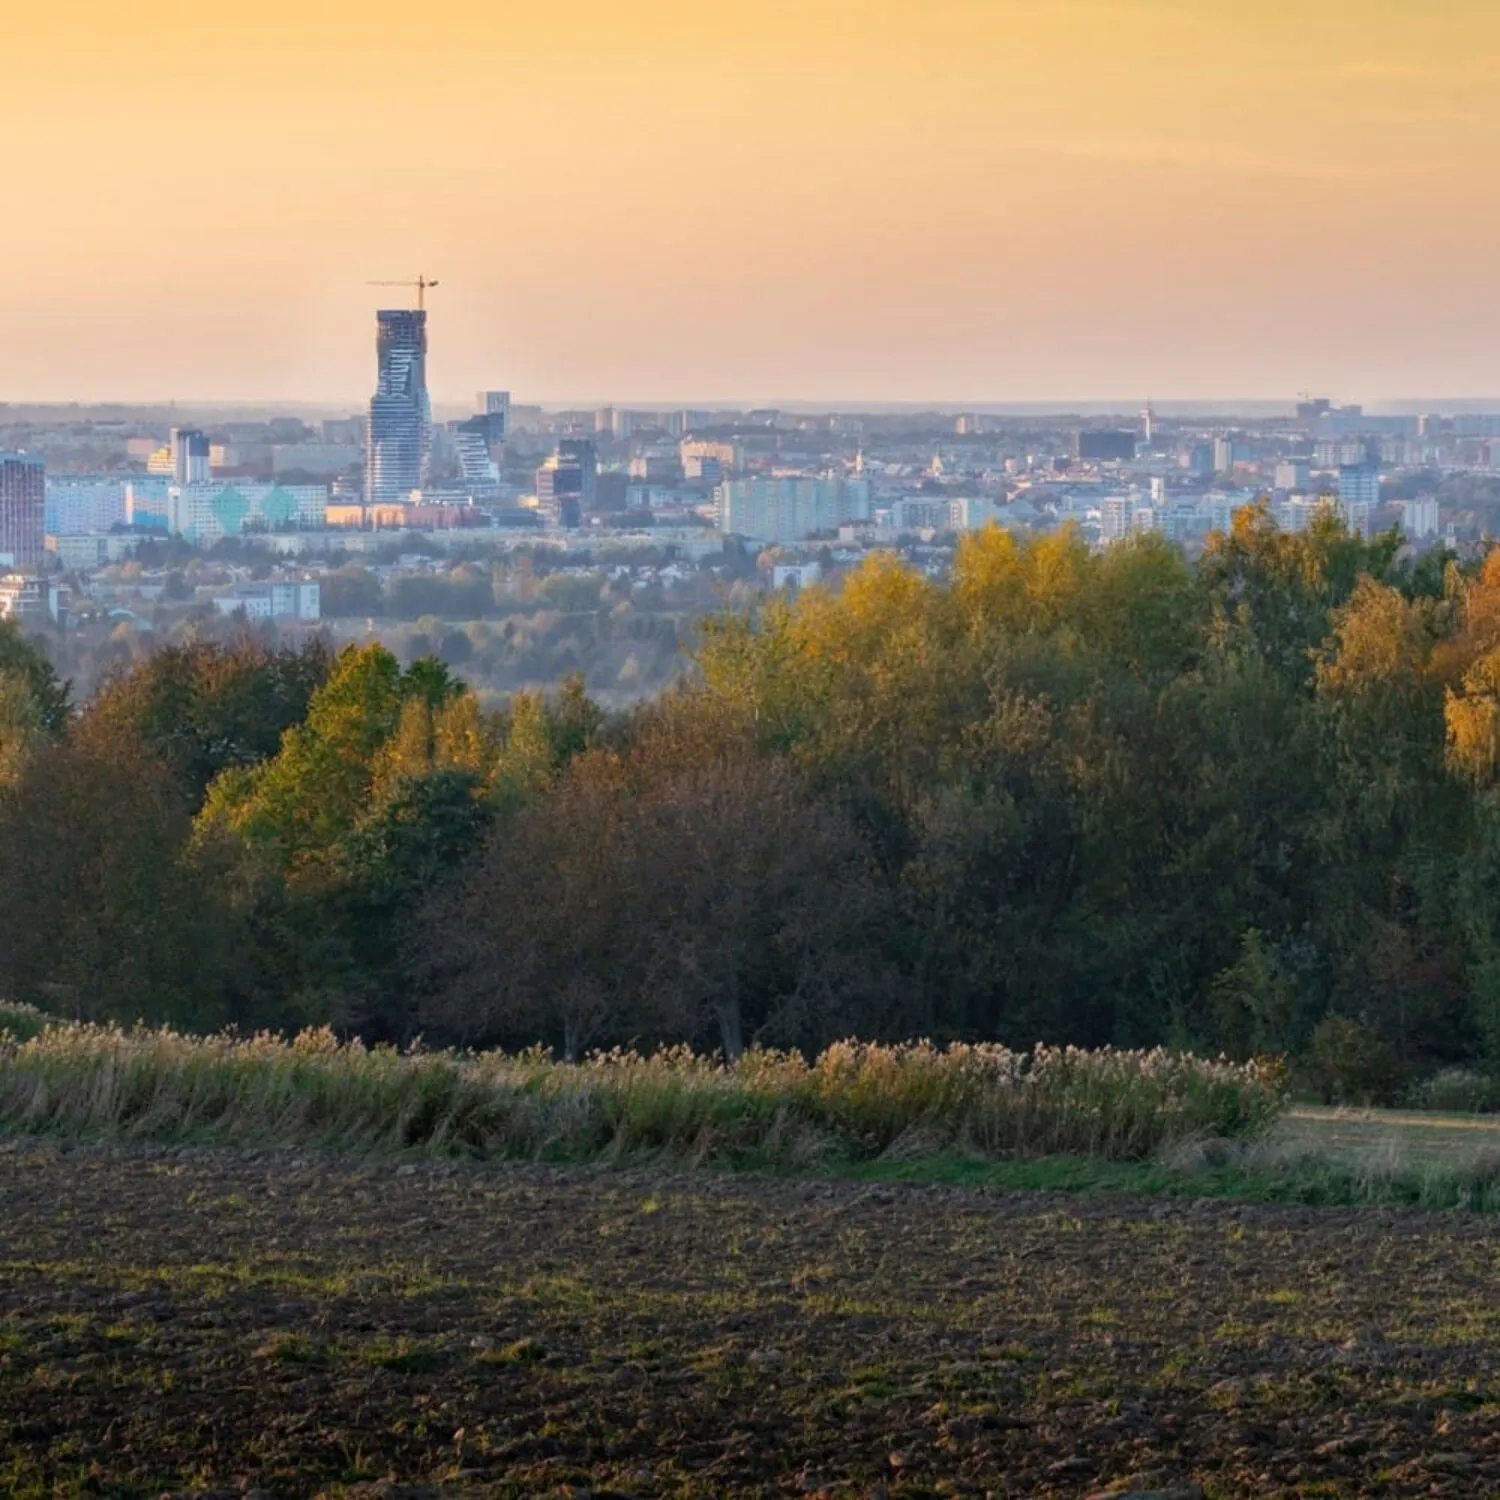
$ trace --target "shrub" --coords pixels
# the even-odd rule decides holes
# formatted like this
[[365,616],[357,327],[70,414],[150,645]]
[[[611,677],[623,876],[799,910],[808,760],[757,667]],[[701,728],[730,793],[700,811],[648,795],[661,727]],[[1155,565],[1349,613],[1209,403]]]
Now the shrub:
[[55,1024],[55,1020],[31,1005],[0,1001],[0,1038],[7,1036],[17,1041],[26,1041],[40,1035],[49,1024]]
[[1325,1016],[1313,1031],[1309,1048],[1307,1070],[1310,1081],[1326,1103],[1370,1105],[1391,1100],[1398,1076],[1395,1061],[1388,1046],[1370,1027],[1348,1017],[1332,1014]]
[[1451,1113],[1488,1113],[1500,1109],[1500,1084],[1492,1077],[1461,1067],[1450,1067],[1420,1081],[1409,1090],[1405,1101],[1410,1108]]

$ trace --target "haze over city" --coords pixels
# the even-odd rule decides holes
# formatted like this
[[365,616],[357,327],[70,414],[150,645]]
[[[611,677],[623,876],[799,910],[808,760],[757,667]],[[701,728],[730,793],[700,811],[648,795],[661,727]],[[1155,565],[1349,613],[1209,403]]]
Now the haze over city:
[[153,0],[127,8],[88,0],[68,8],[25,3],[11,17],[0,127],[11,142],[10,192],[29,207],[7,239],[0,299],[7,335],[0,400],[360,400],[367,394],[371,280],[428,272],[443,283],[431,297],[433,399],[458,403],[497,380],[537,401],[1067,402],[1096,398],[1276,399],[1306,388],[1356,402],[1500,394],[1500,307],[1490,287],[1500,208],[1494,186],[1500,10],[1480,0],[1424,8],[1394,3],[1004,3],[823,0],[740,9],[662,0],[544,10],[438,0],[418,11],[386,2],[197,6]]

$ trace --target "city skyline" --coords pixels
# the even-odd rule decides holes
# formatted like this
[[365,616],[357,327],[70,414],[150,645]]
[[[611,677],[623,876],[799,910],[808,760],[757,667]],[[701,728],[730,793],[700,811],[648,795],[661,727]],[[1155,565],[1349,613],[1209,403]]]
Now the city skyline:
[[[64,14],[33,3],[14,24],[0,123],[20,142],[12,194],[47,207],[11,238],[0,297],[9,353],[0,400],[309,400],[351,405],[367,400],[371,280],[433,274],[431,392],[445,406],[498,383],[530,401],[900,403],[1074,402],[1135,392],[1177,399],[1280,399],[1305,388],[1371,404],[1437,390],[1476,400],[1500,394],[1500,307],[1487,289],[1500,208],[1487,188],[1500,135],[1500,11],[1470,0],[1425,15],[1384,0],[1337,0],[1320,8],[1151,0],[937,0],[917,17],[893,0],[817,0],[744,14],[649,0],[628,11],[585,2],[564,28],[535,13],[436,0],[418,25],[390,2],[233,5],[211,18],[176,0],[146,0],[128,13],[90,0]],[[390,68],[399,58],[403,107],[389,108]]]

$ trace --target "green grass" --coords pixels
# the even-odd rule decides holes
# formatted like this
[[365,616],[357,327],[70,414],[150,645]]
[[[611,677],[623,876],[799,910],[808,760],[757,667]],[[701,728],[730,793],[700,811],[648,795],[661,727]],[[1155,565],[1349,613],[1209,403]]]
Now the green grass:
[[1266,1137],[1251,1141],[1196,1141],[1168,1148],[1149,1161],[1115,1161],[1065,1154],[997,1161],[951,1153],[909,1163],[884,1159],[847,1164],[840,1174],[869,1182],[906,1182],[953,1186],[1235,1199],[1240,1201],[1336,1206],[1406,1206],[1437,1210],[1500,1211],[1500,1122],[1470,1117],[1415,1115],[1408,1111],[1347,1111],[1300,1108],[1289,1112]]
[[1411,1165],[1460,1166],[1487,1152],[1500,1152],[1500,1116],[1459,1114],[1409,1110],[1343,1109],[1300,1105],[1290,1109],[1278,1125],[1278,1138],[1300,1144],[1336,1159],[1356,1162],[1382,1158],[1396,1159]]

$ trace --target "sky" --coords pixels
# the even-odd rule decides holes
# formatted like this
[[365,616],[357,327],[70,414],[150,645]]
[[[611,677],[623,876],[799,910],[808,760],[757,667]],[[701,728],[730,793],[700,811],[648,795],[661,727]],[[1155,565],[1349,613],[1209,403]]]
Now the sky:
[[9,0],[0,112],[10,218],[0,251],[0,400],[367,400],[373,379],[375,279],[431,276],[429,383],[440,402],[503,386],[519,401],[976,402],[1327,395],[1343,400],[1500,395],[1500,6],[1489,0],[633,0],[423,0],[131,0]]

